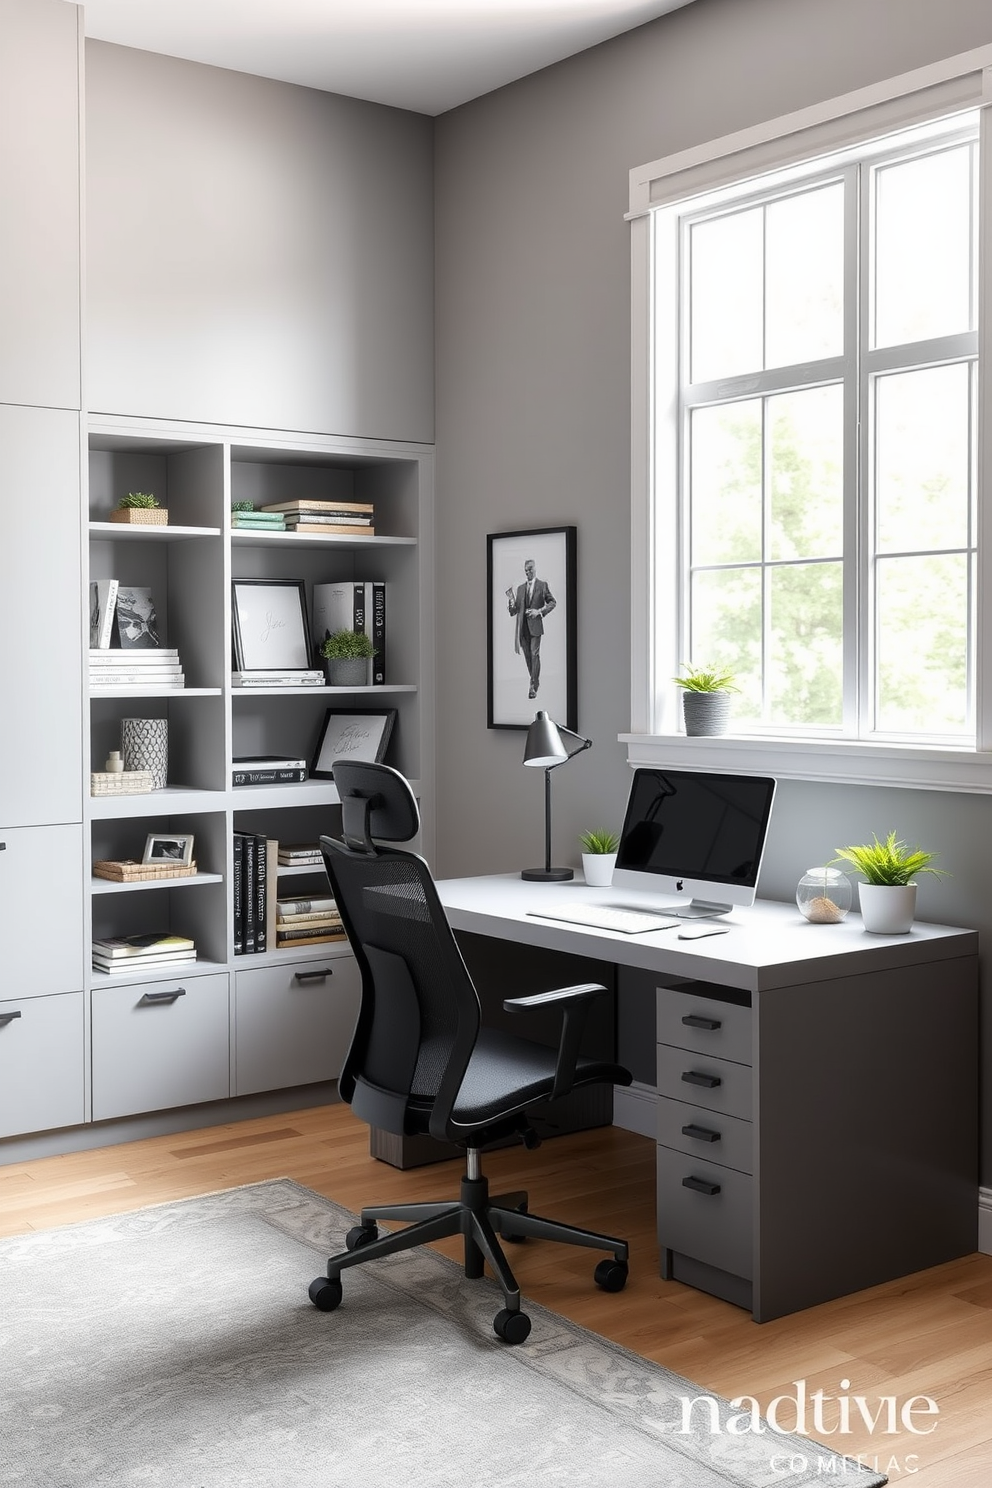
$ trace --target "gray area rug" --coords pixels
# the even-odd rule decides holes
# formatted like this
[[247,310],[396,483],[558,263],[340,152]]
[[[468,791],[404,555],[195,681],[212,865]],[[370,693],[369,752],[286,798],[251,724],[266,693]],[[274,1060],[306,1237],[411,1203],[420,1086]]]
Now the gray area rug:
[[683,1397],[702,1393],[691,1383],[529,1303],[534,1328],[526,1344],[510,1348],[495,1337],[490,1323],[501,1302],[494,1283],[468,1282],[456,1264],[423,1249],[345,1273],[345,1302],[330,1316],[312,1308],[305,1289],[355,1221],[346,1211],[288,1180],[277,1180],[0,1242],[0,1483],[43,1488],[148,1488],[350,1488],[367,1481],[401,1488],[770,1488],[829,1483],[869,1488],[886,1480],[800,1437],[680,1433]]

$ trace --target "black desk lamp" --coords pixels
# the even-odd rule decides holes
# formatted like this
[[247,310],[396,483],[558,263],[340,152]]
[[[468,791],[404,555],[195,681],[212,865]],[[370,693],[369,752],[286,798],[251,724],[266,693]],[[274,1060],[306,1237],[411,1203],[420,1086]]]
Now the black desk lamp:
[[[545,771],[545,863],[543,868],[521,870],[521,879],[533,881],[566,881],[574,878],[574,870],[569,867],[551,867],[551,770],[591,746],[592,741],[551,720],[545,711],[539,711],[529,729],[526,740],[523,763],[529,766],[542,767]],[[562,741],[562,733],[580,741],[577,747],[568,752]]]

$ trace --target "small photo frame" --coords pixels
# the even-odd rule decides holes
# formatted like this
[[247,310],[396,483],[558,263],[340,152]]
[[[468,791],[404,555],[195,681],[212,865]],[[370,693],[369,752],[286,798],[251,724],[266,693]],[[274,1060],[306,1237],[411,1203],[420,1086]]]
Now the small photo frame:
[[283,671],[306,670],[312,666],[304,580],[268,580],[239,578],[232,581],[232,622],[235,659],[238,670]]
[[576,601],[576,526],[491,534],[487,536],[488,728],[527,729],[540,709],[546,711],[552,720],[574,731],[577,725]]
[[163,833],[147,835],[142,861],[145,864],[173,865],[177,867],[187,867],[192,865],[193,857],[194,835],[182,833]]
[[331,779],[333,764],[339,760],[356,760],[364,762],[379,762],[383,760],[396,717],[396,710],[364,710],[358,711],[328,709],[321,730],[310,773],[314,778]]

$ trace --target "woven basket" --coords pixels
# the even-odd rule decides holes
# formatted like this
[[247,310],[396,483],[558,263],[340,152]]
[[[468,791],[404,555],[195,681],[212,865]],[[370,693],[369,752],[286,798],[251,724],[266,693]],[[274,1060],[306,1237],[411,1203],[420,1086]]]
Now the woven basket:
[[93,863],[92,872],[95,877],[126,883],[171,879],[195,876],[198,870],[195,861],[188,866],[165,864],[143,864],[133,860],[100,860]]
[[114,522],[137,525],[168,525],[168,510],[164,508],[118,508],[111,512],[109,520]]
[[151,771],[145,770],[111,772],[92,772],[90,777],[91,785],[91,796],[114,796],[149,793],[154,789],[154,778]]

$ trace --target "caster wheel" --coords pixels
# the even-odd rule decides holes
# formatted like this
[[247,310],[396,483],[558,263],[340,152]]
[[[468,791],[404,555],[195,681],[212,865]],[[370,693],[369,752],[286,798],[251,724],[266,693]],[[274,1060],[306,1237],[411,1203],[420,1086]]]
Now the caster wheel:
[[504,1309],[497,1314],[493,1322],[494,1331],[502,1340],[509,1344],[518,1344],[525,1341],[531,1330],[531,1320],[527,1315],[519,1311],[511,1311]]
[[343,1291],[340,1279],[336,1278],[319,1277],[311,1283],[308,1292],[311,1301],[316,1308],[324,1312],[331,1312],[339,1306],[342,1300]]
[[373,1225],[367,1227],[359,1225],[350,1229],[346,1237],[345,1246],[348,1251],[354,1251],[374,1242],[380,1237],[377,1227]]
[[629,1272],[627,1263],[618,1261],[614,1259],[606,1259],[597,1264],[594,1273],[594,1279],[597,1285],[605,1291],[614,1293],[623,1290],[627,1281]]

